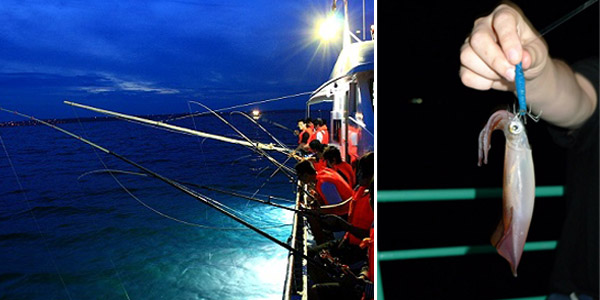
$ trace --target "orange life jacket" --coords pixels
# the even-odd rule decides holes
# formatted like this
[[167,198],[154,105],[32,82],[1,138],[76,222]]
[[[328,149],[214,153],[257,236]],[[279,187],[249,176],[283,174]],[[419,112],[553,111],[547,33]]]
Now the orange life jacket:
[[317,179],[316,190],[323,200],[325,205],[332,204],[337,204],[335,203],[329,203],[328,199],[324,195],[321,188],[324,182],[328,182],[334,184],[342,200],[343,201],[349,199],[352,195],[353,191],[345,180],[338,173],[333,170],[328,168],[325,168],[317,172]]
[[[373,223],[374,219],[374,213],[371,207],[370,202],[370,194],[365,192],[367,187],[361,186],[354,192],[353,197],[350,203],[348,213],[348,221],[352,226],[366,230],[370,228]],[[347,232],[344,237],[351,244],[356,245],[360,245],[362,240]]]
[[310,142],[316,139],[317,130],[313,130],[310,134],[310,135],[307,141],[307,145],[311,143]]
[[343,176],[349,184],[353,188],[356,184],[355,172],[350,164],[346,162],[342,162],[333,166],[333,169],[343,174]]
[[302,130],[298,136],[298,144],[301,144],[302,142],[303,137],[304,133],[308,133],[310,137],[309,129],[308,128],[304,128],[306,129]]
[[326,125],[321,125],[317,131],[321,133],[322,135],[322,140],[320,140],[321,144],[329,144],[329,133]]
[[327,165],[326,160],[325,160],[322,158],[318,160],[320,161],[314,161],[313,164],[314,167],[317,172],[326,168],[327,168]]

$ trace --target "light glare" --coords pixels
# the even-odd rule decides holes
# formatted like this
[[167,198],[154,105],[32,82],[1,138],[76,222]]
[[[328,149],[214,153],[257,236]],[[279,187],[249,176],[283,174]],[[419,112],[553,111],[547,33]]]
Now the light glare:
[[330,41],[336,38],[341,27],[342,22],[340,18],[339,18],[334,14],[330,14],[318,24],[318,34],[321,40],[326,41]]

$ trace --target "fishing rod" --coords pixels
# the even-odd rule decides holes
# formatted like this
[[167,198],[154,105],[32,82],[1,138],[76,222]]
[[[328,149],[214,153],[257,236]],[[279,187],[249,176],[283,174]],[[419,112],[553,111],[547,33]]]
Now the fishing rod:
[[[204,108],[210,112],[220,120],[230,127],[244,139],[250,146],[254,151],[264,157],[272,163],[277,166],[281,168],[284,173],[290,180],[294,180],[295,170],[292,169],[280,163],[262,149],[258,147],[244,134],[229,122],[226,120],[216,112],[211,109],[205,105],[199,102],[195,101],[189,101],[192,103],[199,105]],[[289,149],[286,148],[285,153],[289,153]]]
[[[295,209],[287,206],[272,202],[270,201],[272,200],[295,202],[289,199],[267,195],[269,200],[260,199],[255,197],[256,193],[252,196],[244,195],[235,191],[216,188],[210,186],[187,182],[171,180],[182,185],[195,187],[228,195],[256,202],[291,211],[296,213],[313,215],[315,213],[308,212],[304,210]],[[149,174],[130,171],[113,169],[100,169],[98,170],[88,171],[79,176],[77,179],[78,180],[87,175],[103,173],[133,175],[147,177]],[[189,226],[189,222],[176,220]],[[174,219],[174,217],[166,216],[170,219]],[[162,212],[158,214],[165,216]]]
[[[230,113],[231,114],[239,114],[243,116],[247,119],[253,123],[257,126],[270,137],[281,147],[284,148],[289,148],[281,142],[274,136],[261,125],[255,120],[251,117],[244,113],[239,111],[235,111]],[[290,152],[292,151],[290,150],[289,150]]]
[[[229,114],[239,114],[245,117],[261,129],[282,147],[287,147],[282,143],[274,136],[255,120],[253,118],[242,112],[236,111],[233,112]],[[278,167],[256,191],[253,195],[254,196],[269,182],[271,178],[272,178],[281,170],[282,166],[286,164],[291,158],[297,158],[292,155],[289,155],[287,159]],[[290,149],[290,153],[293,153],[293,150]]]
[[[269,200],[264,200],[256,198],[251,196],[247,196],[242,194],[231,191],[216,188],[208,186],[189,183],[183,182],[183,184],[203,189],[220,193],[240,198],[268,205],[287,210],[298,213],[303,213],[306,211],[296,209],[286,206],[280,204],[274,203]],[[270,195],[268,199],[272,199]]]
[[[212,187],[205,185],[201,185],[193,183],[174,180],[172,180],[180,184],[199,188],[224,194],[253,201],[260,203],[265,204],[284,209],[299,213],[303,213],[304,211],[299,210],[275,203],[271,202],[271,200],[279,200],[283,201],[294,202],[292,200],[268,195],[269,200],[265,200],[259,199],[253,196],[248,196],[229,190],[220,189]],[[142,173],[124,170],[112,169],[100,169],[86,172],[80,175],[77,179],[78,180],[88,175],[102,173],[117,174],[134,175],[146,177],[149,176],[145,173]]]
[[267,119],[263,117],[262,117],[258,120],[261,120],[277,127],[284,130],[288,131],[292,133],[295,131],[283,125],[273,121]]
[[[312,92],[303,92],[279,97],[270,99],[256,101],[238,105],[228,107],[219,109],[215,109],[215,111],[219,112],[228,110],[233,109],[245,107],[255,105],[276,101],[308,95],[312,94]],[[173,118],[165,120],[165,122],[179,120],[187,118],[192,117],[200,116],[210,114],[209,112],[202,112],[182,116],[181,117]]]
[[[558,19],[543,29],[540,33],[536,38],[536,39],[540,38],[548,33],[560,25],[564,23],[570,19],[598,1],[599,0],[588,0],[581,5],[577,7],[576,8],[559,19]],[[532,41],[528,42],[531,43]]]
[[[281,168],[286,176],[291,180],[296,180],[290,173],[295,174],[295,170],[293,170],[286,166],[280,163],[264,151],[261,149],[255,146],[256,152],[262,155],[275,165],[278,166],[278,170],[275,171],[272,176]],[[254,146],[248,137],[246,136],[234,126],[208,107],[201,103],[194,101],[190,101],[190,102],[201,106],[214,114],[218,118],[222,121],[229,126],[247,141]],[[316,200],[314,196],[307,191],[305,187],[303,187],[301,183],[297,181],[297,186],[301,189],[303,193],[314,201]],[[289,153],[290,157],[292,157],[293,152]]]
[[248,228],[269,240],[303,258],[326,271],[330,270],[325,267],[336,268],[327,262],[320,262],[289,245],[279,240],[244,220],[223,209],[217,205],[215,200],[209,198],[179,183],[149,169],[121,155],[80,136],[55,125],[28,115],[15,111],[10,110],[0,107],[0,110],[25,118],[29,119],[52,128],[78,140],[106,154],[111,155],[137,168],[141,171],[171,186],[189,196],[205,204]]
[[263,150],[271,151],[276,151],[284,153],[287,153],[288,149],[284,148],[276,147],[272,144],[265,144],[257,142],[248,141],[244,141],[214,134],[204,132],[170,124],[165,123],[160,121],[156,121],[134,116],[121,113],[98,108],[73,102],[69,101],[64,101],[65,104],[76,107],[108,115],[127,120],[155,126],[168,129],[177,132],[201,137],[244,146],[257,147]]

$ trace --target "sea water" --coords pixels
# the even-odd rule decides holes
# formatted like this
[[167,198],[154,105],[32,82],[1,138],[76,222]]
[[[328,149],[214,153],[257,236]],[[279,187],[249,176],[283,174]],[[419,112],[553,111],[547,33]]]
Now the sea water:
[[[0,299],[281,299],[285,279],[288,251],[204,204],[151,177],[121,172],[140,172],[136,168],[48,127],[39,126],[0,127],[3,146],[0,150]],[[174,180],[253,194],[270,195],[294,200],[294,185],[280,171],[271,177],[276,168],[264,158],[245,147],[166,131],[120,120],[87,122],[78,121],[58,125]],[[201,189],[194,188],[199,192],[225,205],[239,216],[283,242],[290,236],[293,212]],[[273,122],[293,130],[297,119],[303,117],[303,111],[265,112],[260,123],[283,143],[293,146],[298,138]],[[234,130],[212,115],[174,122],[189,128],[241,139]],[[228,120],[251,139],[269,143],[274,141],[255,125],[240,116],[223,114]],[[121,170],[113,173],[97,171],[103,169]],[[293,206],[293,202],[279,201],[278,203]],[[282,162],[286,157],[274,155]]]

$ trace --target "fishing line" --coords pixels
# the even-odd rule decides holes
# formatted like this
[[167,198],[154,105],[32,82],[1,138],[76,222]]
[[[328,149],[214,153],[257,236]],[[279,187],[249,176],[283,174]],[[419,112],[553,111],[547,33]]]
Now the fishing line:
[[[256,196],[263,187],[276,175],[281,168],[282,167],[278,167],[262,184],[254,193],[252,196],[252,197]],[[284,165],[294,156],[290,156],[281,164]]]
[[291,152],[291,149],[290,149],[285,145],[281,142],[267,130],[261,125],[257,122],[251,117],[246,114],[239,111],[235,111],[230,113],[231,114],[238,114],[243,116],[257,126],[270,137],[281,147],[288,150],[288,152]]
[[273,121],[269,120],[264,117],[261,117],[259,120],[266,122],[279,128],[293,133],[295,131],[283,125]]
[[[542,111],[536,116],[531,113],[531,106],[529,112],[527,111],[526,94],[526,80],[524,75],[524,71],[522,67],[522,62],[519,62],[515,67],[515,89],[519,108],[517,116],[519,118],[526,124],[527,116],[531,117],[536,123],[540,118]],[[599,0],[589,0],[555,21],[545,28],[534,38],[522,45],[525,46],[533,42],[536,41],[562,24],[597,2]]]
[[52,128],[78,140],[105,153],[113,156],[135,167],[157,179],[167,184],[193,198],[213,208],[219,212],[231,218],[262,236],[284,248],[313,264],[317,267],[326,271],[328,267],[336,268],[329,263],[317,261],[313,258],[306,255],[301,251],[281,241],[244,220],[219,207],[214,203],[215,201],[193,190],[155,172],[117,153],[111,151],[105,148],[71,132],[57,126],[25,114],[5,109],[0,107],[0,110],[12,113],[19,116],[25,117]]
[[46,237],[43,233],[40,225],[36,217],[29,199],[22,185],[11,158],[8,152],[4,142],[0,134],[0,144],[1,144],[8,161],[9,165],[16,180],[17,184],[30,213],[35,224],[38,232],[43,241],[44,247],[49,256],[53,266],[67,295],[69,299],[72,299],[66,284],[63,277],[53,256],[48,246],[48,241]]
[[[252,150],[266,158],[272,163],[279,167],[274,174],[281,169],[288,178],[293,181],[294,180],[295,170],[288,167],[280,163],[271,156],[261,149],[256,145],[245,135],[229,122],[222,117],[204,104],[194,101],[190,101],[190,102],[201,106],[206,109],[214,115],[223,122],[229,126],[235,131],[250,144],[254,146]],[[303,187],[303,190],[309,197],[314,199],[310,193],[306,192]],[[299,187],[301,185],[298,183]]]
[[[219,230],[248,230],[248,228],[238,227],[222,227],[210,226],[193,222],[183,220],[157,210],[135,195],[115,176],[115,173],[119,173],[133,175],[139,175],[147,177],[147,174],[110,169],[108,167],[104,161],[94,148],[93,150],[96,156],[105,169],[91,171],[83,174],[78,177],[78,181],[82,177],[91,174],[104,172],[109,174],[115,181],[126,193],[140,204],[146,208],[160,216],[184,225],[206,229]],[[217,201],[213,201],[218,205],[235,213],[242,215],[244,214]],[[290,224],[280,224],[267,227],[260,227],[266,229],[275,228],[292,225]],[[87,139],[88,136],[80,121],[79,124]],[[77,118],[79,120],[78,115]]]
[[192,103],[199,105],[204,108],[210,112],[223,122],[229,126],[252,146],[254,146],[250,149],[268,159],[269,161],[277,166],[281,166],[282,169],[288,178],[293,179],[293,174],[295,174],[295,170],[283,165],[276,160],[271,156],[257,146],[257,144],[251,140],[244,134],[229,122],[222,117],[216,112],[211,109],[205,105],[196,101],[189,101]]
[[99,170],[94,170],[83,173],[77,178],[77,182],[78,181],[82,178],[88,175],[100,173],[104,173],[119,174],[134,175],[147,177],[147,174],[136,172],[123,170],[113,169],[97,169]]
[[[564,23],[570,19],[598,1],[599,0],[589,0],[584,3],[576,8],[572,11],[562,17],[549,25],[541,31],[539,35],[536,39],[540,38],[546,34],[553,30],[560,25]],[[534,40],[531,41],[527,43],[530,43]]]
[[[270,99],[262,100],[257,101],[244,104],[236,105],[224,108],[213,110],[219,112],[228,110],[233,109],[266,103],[276,101],[308,95],[312,94],[314,92],[304,92],[288,95]],[[169,119],[163,120],[163,122],[168,122],[187,118],[196,116],[209,115],[211,112],[202,112]]]
[[[232,114],[236,113],[243,116],[257,126],[267,134],[276,142],[283,148],[287,149],[290,153],[294,151],[290,149],[287,146],[282,143],[277,139],[261,125],[256,121],[246,114],[238,111],[233,111],[235,112],[229,113]],[[258,193],[281,169],[292,157],[293,156],[289,156],[263,183],[254,193],[251,197],[255,197]]]
[[[229,207],[230,210],[234,211],[239,214],[239,215],[244,216],[253,220],[257,220],[257,219],[240,211],[236,211],[230,208]],[[193,116],[192,117],[192,121],[194,128],[196,131],[198,130]],[[191,112],[191,104],[190,106],[191,101],[188,101],[187,104],[188,104],[188,108]],[[292,224],[285,224],[281,225],[278,226],[285,226],[294,225]],[[239,158],[232,162],[232,165],[238,160],[242,158]],[[245,157],[249,157],[252,155],[247,155],[249,156],[243,156]],[[248,208],[248,202],[246,205],[246,208]],[[266,221],[259,220],[258,221],[264,222]],[[204,157],[204,151],[202,154],[203,154]],[[219,202],[219,204],[223,204],[221,203]]]
[[[214,191],[231,195],[243,197],[251,197],[258,196],[268,198],[268,200],[255,199],[264,202],[269,202],[272,200],[282,201],[284,202],[295,203],[295,201],[288,199],[264,194],[252,195],[242,195],[248,193],[244,191],[234,190],[229,189],[229,190],[220,189],[204,185],[186,182],[175,181],[183,185],[191,186]],[[148,174],[124,170],[110,169],[99,169],[86,172],[81,175],[77,178],[78,181],[85,176],[94,174],[111,173],[131,175],[135,175],[144,177],[148,177]]]

